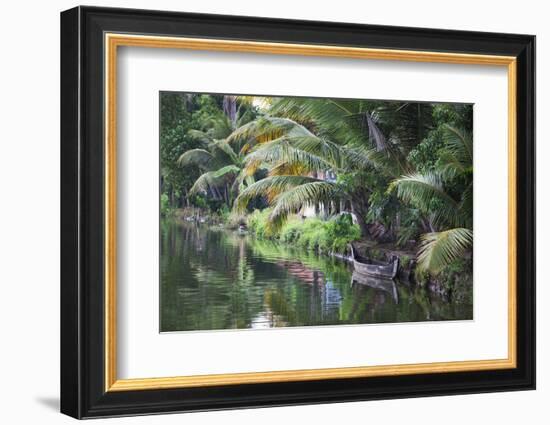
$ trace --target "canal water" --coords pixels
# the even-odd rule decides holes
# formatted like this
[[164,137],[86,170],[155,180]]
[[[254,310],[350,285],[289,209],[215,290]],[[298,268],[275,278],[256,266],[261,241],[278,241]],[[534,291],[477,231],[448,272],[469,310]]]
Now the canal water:
[[206,224],[182,223],[166,219],[161,221],[160,319],[161,332],[306,326],[446,320],[466,320],[472,318],[472,305],[449,302],[407,282],[378,281],[354,275],[352,265],[334,257],[321,256],[309,251],[261,240],[230,230],[210,226]]

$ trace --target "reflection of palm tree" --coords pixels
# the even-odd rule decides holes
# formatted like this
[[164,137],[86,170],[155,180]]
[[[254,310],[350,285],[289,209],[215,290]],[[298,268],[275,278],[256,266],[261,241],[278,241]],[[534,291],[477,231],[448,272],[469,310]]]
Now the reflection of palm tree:
[[264,293],[264,305],[266,306],[267,310],[272,316],[272,321],[278,321],[280,326],[282,323],[289,323],[293,325],[301,324],[298,320],[297,313],[287,300],[286,296],[282,290],[273,288],[275,289],[267,289]]

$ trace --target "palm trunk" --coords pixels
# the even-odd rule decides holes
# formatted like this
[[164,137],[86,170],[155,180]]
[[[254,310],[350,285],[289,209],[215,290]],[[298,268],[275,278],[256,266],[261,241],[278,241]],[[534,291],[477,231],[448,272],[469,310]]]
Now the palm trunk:
[[223,111],[230,121],[234,129],[236,127],[237,115],[236,101],[236,97],[234,96],[227,96],[229,95],[223,97]]
[[360,207],[356,204],[352,202],[351,205],[351,210],[353,214],[354,214],[361,231],[361,237],[363,238],[367,238],[371,235],[370,234],[367,223],[365,219],[365,213],[361,207]]
[[211,188],[213,195],[214,199],[218,200],[223,199],[221,195],[220,196],[220,192],[217,187],[213,186]]

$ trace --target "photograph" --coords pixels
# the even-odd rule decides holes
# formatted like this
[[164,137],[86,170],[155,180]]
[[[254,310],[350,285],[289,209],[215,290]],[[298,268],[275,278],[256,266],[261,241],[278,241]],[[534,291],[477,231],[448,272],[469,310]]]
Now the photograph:
[[[432,17],[403,7],[389,7],[386,18],[374,7],[362,16],[359,9],[339,7],[326,14],[295,2],[273,11],[219,2],[220,7],[172,10],[76,6],[62,11],[55,24],[37,13],[48,25],[52,49],[32,49],[32,55],[17,54],[19,79],[14,79],[15,109],[26,112],[6,146],[23,146],[21,155],[7,155],[13,165],[5,182],[22,197],[14,217],[3,221],[16,231],[9,252],[21,251],[26,257],[11,281],[17,283],[22,270],[39,270],[37,290],[45,289],[22,311],[59,310],[56,323],[40,320],[9,328],[17,333],[41,323],[44,329],[28,340],[27,352],[49,340],[58,344],[48,358],[28,362],[38,380],[35,387],[19,376],[9,388],[36,387],[37,397],[48,382],[54,382],[61,413],[79,419],[211,411],[216,423],[223,409],[256,409],[234,417],[255,424],[263,408],[337,403],[349,411],[354,401],[371,403],[358,415],[384,421],[390,406],[411,403],[406,409],[393,409],[401,419],[423,418],[428,405],[437,421],[452,411],[459,423],[471,421],[480,406],[515,424],[547,395],[536,388],[539,312],[536,294],[536,155],[536,49],[544,19],[531,8],[500,7],[498,20],[490,19],[495,11],[461,8]],[[37,264],[29,269],[28,245],[36,246],[36,237],[21,237],[21,215],[28,211],[25,227],[50,231],[43,214],[50,214],[61,230],[35,251]],[[21,86],[60,90],[60,108],[40,108],[29,128],[29,98],[51,103],[54,94],[21,96]],[[58,52],[60,61],[47,80],[26,75]],[[58,176],[58,192],[28,191],[53,170]],[[59,271],[60,292],[41,285],[47,266]],[[21,173],[20,157],[39,163],[45,172]],[[48,125],[60,133],[60,150],[46,145]],[[56,236],[60,243],[59,262],[47,256]],[[28,156],[29,144],[17,140],[36,140],[37,154]],[[28,400],[23,396],[16,410],[28,412]],[[43,195],[52,199],[56,208],[44,208]],[[158,421],[180,421],[182,416],[168,415]],[[308,407],[313,410],[330,414],[330,407]],[[328,423],[345,417],[339,409]],[[7,288],[33,289],[26,285],[8,284]],[[38,130],[35,138],[20,129]],[[297,422],[295,413],[280,418]],[[29,300],[25,294],[5,299]],[[40,403],[51,404],[45,391]],[[510,391],[524,392],[514,401]],[[420,399],[438,396],[438,403]],[[14,310],[13,318],[27,317]]]
[[473,320],[473,285],[473,272],[473,104],[395,100],[268,96],[255,94],[159,92],[160,130],[159,222],[160,232],[160,332],[254,329],[311,326]]

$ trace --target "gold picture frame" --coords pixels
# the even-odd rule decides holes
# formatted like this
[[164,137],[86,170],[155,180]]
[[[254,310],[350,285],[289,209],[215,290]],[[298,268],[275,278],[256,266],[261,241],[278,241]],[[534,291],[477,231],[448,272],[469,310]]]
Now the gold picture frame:
[[[534,389],[536,364],[535,267],[535,35],[493,33],[276,19],[79,6],[61,13],[61,381],[61,412],[76,418],[86,418],[255,407]],[[404,65],[416,62],[500,68],[507,72],[507,106],[507,121],[508,152],[507,177],[493,183],[504,191],[507,186],[507,219],[508,226],[507,258],[502,258],[502,267],[507,269],[508,281],[497,282],[503,293],[507,289],[507,319],[498,323],[507,329],[507,356],[487,360],[461,360],[431,363],[411,363],[312,369],[163,377],[147,376],[127,379],[117,373],[117,362],[124,365],[116,352],[122,329],[117,329],[117,160],[117,88],[120,84],[117,61],[120,49],[139,48],[318,57],[363,61],[390,61]]]

